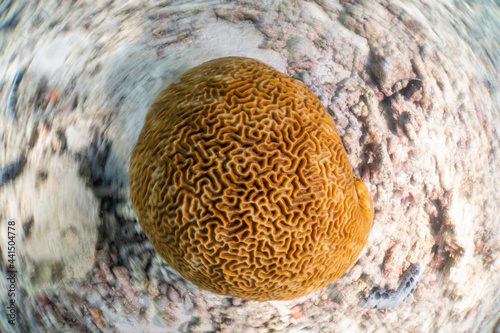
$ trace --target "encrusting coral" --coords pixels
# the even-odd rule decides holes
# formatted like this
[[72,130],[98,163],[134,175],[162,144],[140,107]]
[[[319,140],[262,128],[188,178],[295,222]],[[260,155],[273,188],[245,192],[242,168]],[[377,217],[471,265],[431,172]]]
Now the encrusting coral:
[[140,223],[157,252],[185,278],[202,288],[215,293],[259,301],[292,299],[322,288],[342,275],[358,257],[367,240],[371,228],[373,213],[371,197],[362,181],[353,177],[350,164],[332,119],[315,95],[302,83],[254,59],[238,57],[225,57],[206,62],[186,72],[161,92],[147,114],[144,126],[132,153],[129,176],[132,202]]

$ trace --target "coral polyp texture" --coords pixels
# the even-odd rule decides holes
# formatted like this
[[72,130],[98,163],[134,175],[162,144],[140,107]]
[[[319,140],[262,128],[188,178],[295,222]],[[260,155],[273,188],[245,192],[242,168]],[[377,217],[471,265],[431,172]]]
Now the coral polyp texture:
[[357,258],[367,241],[373,218],[373,207],[370,195],[362,181],[354,177],[345,151],[332,119],[318,99],[303,83],[277,71],[257,60],[239,57],[225,57],[206,62],[186,72],[161,92],[147,114],[144,125],[132,153],[129,176],[132,202],[140,223],[157,252],[184,277],[203,289],[219,294],[260,301],[293,299],[324,287],[344,274]]

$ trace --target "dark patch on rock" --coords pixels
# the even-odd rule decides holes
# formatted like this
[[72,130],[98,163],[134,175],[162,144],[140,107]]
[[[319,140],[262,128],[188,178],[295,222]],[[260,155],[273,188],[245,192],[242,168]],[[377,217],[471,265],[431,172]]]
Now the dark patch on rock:
[[402,95],[407,99],[411,99],[413,95],[422,89],[423,84],[421,80],[415,79],[417,80],[410,80],[406,86],[406,87],[401,90]]
[[24,234],[26,238],[29,238],[31,234],[31,229],[34,223],[34,218],[32,215],[28,220],[23,223]]
[[0,169],[0,187],[4,186],[7,182],[12,181],[18,176],[21,174],[27,161],[26,157],[22,156],[17,161],[9,163]]
[[371,308],[378,309],[384,309],[397,307],[401,304],[415,291],[417,286],[419,283],[422,272],[421,264],[417,263],[411,265],[403,274],[400,281],[400,284],[397,290],[390,290],[386,287],[382,288],[378,287],[373,288],[366,299],[366,305]]

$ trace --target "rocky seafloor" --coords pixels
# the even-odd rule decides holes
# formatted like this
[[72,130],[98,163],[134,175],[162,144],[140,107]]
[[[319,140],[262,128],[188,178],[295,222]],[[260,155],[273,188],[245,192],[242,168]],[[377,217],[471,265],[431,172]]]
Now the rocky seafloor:
[[[500,332],[500,145],[499,138],[500,118],[500,8],[492,1],[258,1],[44,1],[3,1],[0,5],[1,138],[0,157],[1,332],[437,332]],[[320,99],[334,119],[356,175],[363,179],[374,199],[375,221],[366,247],[354,266],[342,278],[319,291],[294,301],[256,302],[210,294],[185,281],[156,254],[137,222],[129,200],[128,161],[148,109],[158,93],[184,71],[209,59],[228,55],[254,57],[305,83]],[[10,262],[15,258],[15,327],[8,322],[7,312]],[[15,257],[8,257],[8,221],[15,221]]]

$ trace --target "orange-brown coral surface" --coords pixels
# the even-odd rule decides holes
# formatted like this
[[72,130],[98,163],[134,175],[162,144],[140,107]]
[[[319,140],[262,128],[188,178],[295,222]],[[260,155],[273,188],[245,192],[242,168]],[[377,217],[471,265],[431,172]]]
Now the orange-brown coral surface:
[[238,57],[225,57],[206,62],[186,72],[159,94],[147,115],[144,126],[132,153],[129,176],[132,202],[142,227],[158,253],[184,277],[200,287],[215,293],[262,301],[293,299],[321,288],[338,278],[353,264],[366,242],[371,228],[373,213],[371,197],[362,181],[353,177],[348,159],[332,119],[315,95],[302,83],[254,59]]

